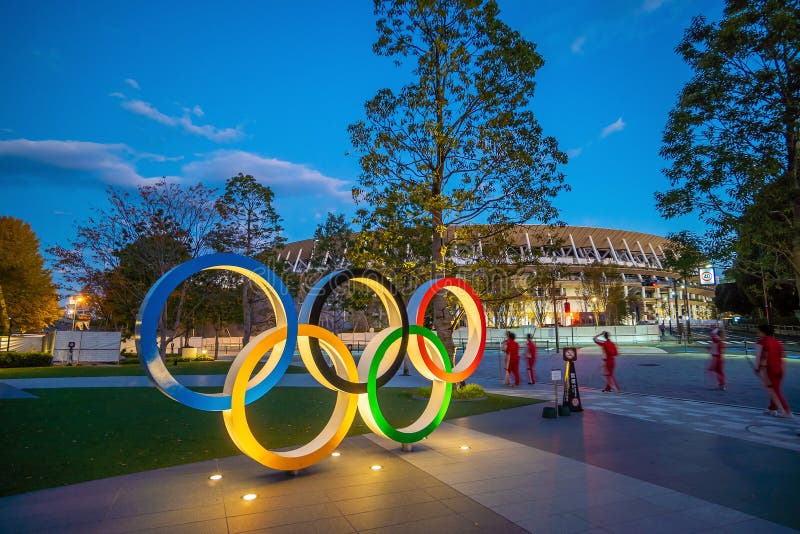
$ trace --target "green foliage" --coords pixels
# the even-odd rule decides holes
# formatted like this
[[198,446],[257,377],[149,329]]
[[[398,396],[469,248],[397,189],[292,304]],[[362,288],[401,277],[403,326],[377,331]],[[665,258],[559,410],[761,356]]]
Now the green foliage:
[[314,253],[310,263],[315,270],[329,271],[344,267],[348,262],[347,253],[352,251],[355,239],[352,229],[343,214],[336,215],[330,211],[324,222],[319,224],[314,233]]
[[[399,89],[382,88],[365,105],[365,119],[350,125],[348,130],[362,170],[352,194],[361,207],[356,214],[364,229],[356,246],[356,263],[389,270],[401,284],[418,282],[420,278],[448,274],[447,255],[457,247],[472,249],[482,239],[487,241],[518,224],[536,220],[547,223],[557,218],[552,199],[566,187],[559,165],[567,162],[555,139],[544,135],[530,107],[536,71],[544,64],[534,45],[501,21],[495,0],[441,0],[420,2],[416,0],[375,0],[378,38],[372,49],[379,55],[395,58],[396,63],[409,62],[413,78]],[[444,299],[436,297],[431,307],[434,326],[451,355],[453,348],[451,334],[456,313]],[[460,235],[459,229],[476,224],[480,234]]]
[[44,268],[44,260],[39,251],[40,245],[38,239],[28,223],[12,217],[2,216],[0,220],[0,323],[4,332],[9,332],[9,316],[13,323],[13,329],[22,332],[41,329],[53,323],[60,316],[55,285],[53,284],[50,271]]
[[52,355],[45,352],[13,352],[0,352],[0,368],[40,367],[50,365],[52,360]]
[[[112,188],[108,189],[106,205],[76,229],[76,236],[69,247],[56,246],[48,250],[56,259],[56,266],[73,290],[79,290],[91,302],[93,314],[101,325],[114,329],[121,329],[124,335],[132,335],[135,316],[146,292],[157,279],[179,263],[210,250],[209,238],[218,218],[214,205],[215,191],[200,184],[187,186],[161,179],[138,187],[135,193]],[[183,321],[183,309],[187,286],[182,286],[169,300],[160,320],[160,331],[177,333]],[[162,338],[161,349],[165,349],[168,339]]]
[[[701,16],[693,20],[677,50],[693,71],[692,78],[684,87],[666,125],[661,154],[672,162],[665,172],[673,189],[655,195],[659,209],[666,218],[697,213],[711,227],[712,251],[722,262],[745,257],[737,266],[737,270],[758,273],[778,264],[777,269],[787,271],[800,285],[800,184],[797,173],[800,150],[800,6],[796,0],[727,0],[723,20],[710,24]],[[785,278],[785,273],[774,273],[774,279]]]
[[702,249],[703,244],[698,236],[688,231],[683,231],[667,235],[670,244],[664,250],[665,256],[662,262],[665,269],[679,274],[681,279],[686,280],[698,276],[698,270],[705,265],[709,261],[707,256]]
[[275,195],[268,186],[261,184],[252,176],[240,173],[226,181],[224,193],[214,204],[221,218],[212,236],[214,247],[221,251],[232,252],[249,256],[276,248],[283,243],[281,220],[272,204]]
[[[268,254],[284,243],[282,232],[281,219],[272,205],[274,194],[268,186],[260,184],[253,176],[240,173],[226,181],[224,194],[214,204],[221,218],[211,236],[216,250],[241,254],[251,257]],[[254,323],[267,323],[268,317],[261,317],[261,322],[255,315],[256,309],[265,308],[266,297],[254,291],[250,281],[245,279],[241,285],[242,302],[241,307],[243,322],[243,345],[249,342]],[[222,314],[230,311],[228,304],[223,304],[210,311],[211,316],[218,314],[216,324],[221,323]]]
[[440,262],[439,253],[446,230],[481,220],[500,226],[535,220],[552,220],[556,213],[550,201],[563,188],[563,176],[556,168],[567,160],[552,137],[545,137],[528,106],[534,90],[534,74],[544,64],[534,45],[497,19],[499,11],[495,2],[386,0],[376,2],[378,40],[374,47],[375,53],[413,62],[415,80],[396,92],[383,88],[365,106],[367,119],[349,127],[353,145],[361,154],[362,173],[353,197],[369,206],[358,214],[368,228],[386,229],[395,232],[406,227],[417,231],[423,227],[438,245],[430,250],[430,261]]

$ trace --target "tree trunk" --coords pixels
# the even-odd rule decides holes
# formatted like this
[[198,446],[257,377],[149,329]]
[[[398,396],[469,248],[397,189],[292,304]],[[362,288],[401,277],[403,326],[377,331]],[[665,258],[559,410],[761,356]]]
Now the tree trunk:
[[[453,341],[452,316],[446,305],[446,300],[441,294],[435,296],[432,301],[433,307],[433,326],[437,335],[444,345],[452,365],[454,361],[454,351],[455,347]],[[444,236],[439,234],[439,228],[441,228],[441,214],[439,213],[433,216],[434,228],[431,251],[433,264],[434,268],[432,273],[434,277],[444,276],[443,261],[442,255]]]
[[787,139],[788,159],[788,172],[793,193],[792,198],[792,220],[793,226],[792,247],[791,251],[795,285],[797,291],[797,295],[800,296],[800,181],[798,178],[797,162],[800,151],[800,141],[795,134],[790,134]]
[[242,345],[245,346],[250,340],[252,325],[252,320],[251,305],[249,297],[249,280],[245,279],[243,284],[242,293],[243,326],[243,334]]

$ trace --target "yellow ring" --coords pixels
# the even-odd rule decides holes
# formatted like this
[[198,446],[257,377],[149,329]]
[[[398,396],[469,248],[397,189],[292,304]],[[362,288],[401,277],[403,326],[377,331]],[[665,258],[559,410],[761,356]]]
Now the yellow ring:
[[[263,354],[279,343],[286,341],[287,327],[276,327],[266,332],[245,356],[234,361],[227,376],[223,392],[232,396],[231,409],[222,411],[225,425],[233,441],[242,452],[264,466],[275,469],[290,471],[304,468],[318,462],[328,456],[342,441],[352,425],[357,409],[358,395],[339,391],[332,416],[324,428],[312,441],[298,448],[287,451],[271,451],[262,446],[253,434],[247,421],[244,401],[249,377]],[[319,339],[323,348],[333,360],[337,373],[345,373],[348,380],[358,380],[358,373],[352,356],[341,340],[332,332],[315,325],[301,324],[298,330],[298,337],[314,337]]]

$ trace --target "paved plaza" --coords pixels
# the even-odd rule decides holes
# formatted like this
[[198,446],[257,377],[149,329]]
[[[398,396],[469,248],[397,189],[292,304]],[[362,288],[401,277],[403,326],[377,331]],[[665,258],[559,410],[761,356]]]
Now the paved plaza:
[[[705,358],[653,353],[636,355],[630,351],[619,360],[624,393],[607,395],[588,385],[581,389],[585,412],[554,420],[541,418],[541,404],[447,421],[411,452],[402,452],[397,444],[372,435],[347,438],[340,447],[341,457],[328,459],[294,476],[266,469],[240,456],[83,483],[0,499],[0,531],[5,532],[279,532],[615,532],[626,533],[691,532],[794,532],[800,530],[800,512],[795,493],[800,476],[800,427],[797,422],[762,415],[763,398],[751,376],[733,369],[728,392],[712,391],[704,386],[702,367]],[[142,376],[81,379],[40,379],[26,382],[7,380],[2,392],[23,391],[35,396],[37,387],[148,387]],[[629,392],[634,382],[657,368],[675,369],[693,380],[682,390],[670,395]],[[551,383],[512,389],[501,386],[494,356],[488,353],[474,379],[491,392],[553,399]],[[593,383],[590,370],[596,358],[587,350],[578,361],[581,381]],[[541,356],[537,369],[541,379],[561,363],[554,356]],[[286,376],[280,385],[309,385],[314,382],[306,374]],[[417,376],[397,376],[390,386],[411,386],[425,383]],[[220,384],[222,377],[179,377],[196,385]],[[800,372],[795,362],[787,362],[787,374]],[[258,495],[251,503],[240,498],[249,492]],[[675,376],[654,385],[667,389]],[[207,479],[215,472],[224,475],[220,481]],[[742,379],[740,395],[732,385]],[[641,367],[636,362],[659,363]]]

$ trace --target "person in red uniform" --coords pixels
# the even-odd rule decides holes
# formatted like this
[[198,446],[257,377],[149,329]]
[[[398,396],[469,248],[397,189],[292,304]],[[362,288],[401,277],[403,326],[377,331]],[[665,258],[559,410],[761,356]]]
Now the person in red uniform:
[[529,382],[529,384],[535,384],[535,373],[536,347],[531,334],[527,334],[527,367]]
[[788,404],[782,393],[781,388],[784,372],[784,366],[783,359],[785,355],[783,346],[773,335],[773,329],[771,325],[764,324],[757,327],[759,338],[757,345],[760,349],[757,360],[755,373],[760,376],[770,394],[770,402],[767,412],[773,415],[788,418],[792,418],[792,413]]
[[716,374],[720,390],[726,391],[726,383],[723,365],[724,364],[723,355],[725,347],[723,338],[725,333],[719,328],[713,328],[710,333],[710,342],[709,349],[711,357],[711,361],[708,370]]
[[606,387],[601,391],[606,392],[612,391],[612,386],[618,393],[620,389],[614,377],[615,362],[615,358],[618,354],[617,346],[610,340],[609,332],[605,331],[593,338],[593,341],[603,349],[604,355],[605,373]]
[[515,335],[512,331],[507,331],[507,336],[505,349],[507,356],[507,378],[509,374],[514,376],[514,383],[511,387],[519,387],[520,382],[519,365],[519,345],[515,340]]

